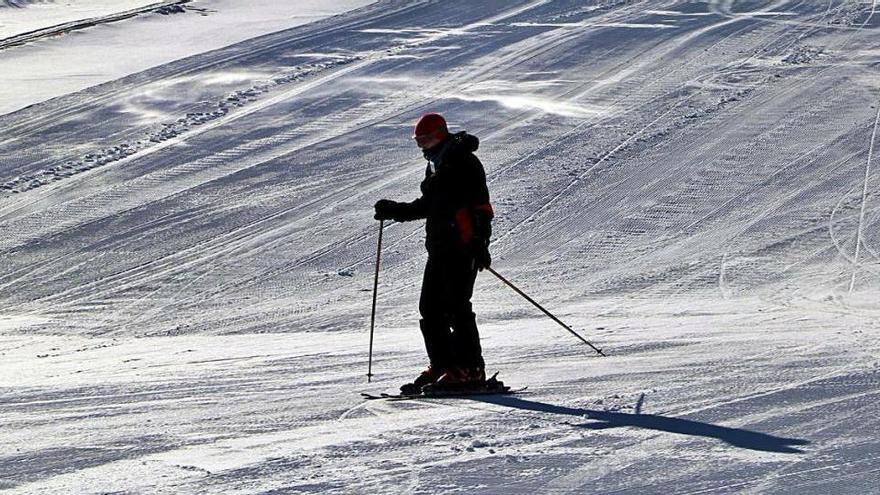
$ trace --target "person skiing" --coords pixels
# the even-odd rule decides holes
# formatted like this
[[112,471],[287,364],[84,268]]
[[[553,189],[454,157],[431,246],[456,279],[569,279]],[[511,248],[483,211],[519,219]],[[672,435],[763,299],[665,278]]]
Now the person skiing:
[[401,387],[402,394],[420,394],[427,385],[433,390],[463,390],[486,386],[485,366],[471,299],[477,272],[491,265],[491,257],[488,249],[494,212],[490,202],[484,169],[479,159],[473,154],[479,147],[479,139],[465,132],[450,133],[445,119],[438,113],[427,113],[418,120],[412,137],[428,162],[424,179],[421,183],[421,197],[410,202],[398,202],[383,198],[374,205],[376,220],[392,220],[403,222],[426,218],[426,235],[425,244],[428,253],[419,302],[420,324],[430,365],[412,382]]

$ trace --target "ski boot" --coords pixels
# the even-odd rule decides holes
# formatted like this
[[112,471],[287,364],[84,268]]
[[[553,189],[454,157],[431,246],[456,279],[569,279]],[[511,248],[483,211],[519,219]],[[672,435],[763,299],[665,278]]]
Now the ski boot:
[[487,382],[484,369],[480,367],[467,368],[463,367],[454,367],[448,369],[438,378],[433,382],[422,387],[422,392],[427,395],[432,393],[437,394],[448,393],[465,392],[477,390],[480,391],[484,390]]
[[432,384],[445,374],[431,366],[429,366],[426,370],[422,371],[418,377],[413,382],[402,385],[400,389],[402,395],[420,395],[424,386]]

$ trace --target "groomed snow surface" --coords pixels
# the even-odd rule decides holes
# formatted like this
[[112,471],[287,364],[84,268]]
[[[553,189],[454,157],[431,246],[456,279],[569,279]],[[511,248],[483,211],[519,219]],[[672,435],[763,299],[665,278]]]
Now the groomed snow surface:
[[[317,20],[372,3],[375,0],[304,0],[288,1],[266,0],[125,0],[77,0],[34,2],[15,1],[26,8],[4,8],[0,0],[0,88],[0,113],[5,114],[54,97],[62,96],[179,59],[217,49],[255,37]],[[23,32],[29,32],[37,38],[12,50],[3,47],[26,36]],[[138,16],[125,22],[105,22],[124,16],[140,12]],[[66,31],[68,36],[56,36]]]
[[80,20],[110,15],[118,12],[142,8],[159,2],[155,0],[68,0],[64,1],[16,0],[1,0],[0,5],[0,40],[13,36],[53,26]]
[[[874,1],[685,1],[453,0],[437,2],[383,0],[292,27],[282,25],[217,46],[203,47],[90,83],[50,100],[16,86],[35,105],[0,115],[0,486],[7,493],[508,493],[793,493],[880,493],[880,222],[878,122],[880,118],[880,11]],[[414,120],[424,111],[438,111],[479,138],[496,211],[493,266],[608,353],[600,358],[490,275],[480,274],[474,299],[489,371],[526,392],[515,396],[403,401],[362,401],[359,392],[392,392],[426,365],[416,321],[418,292],[424,256],[421,223],[390,224],[385,231],[372,383],[366,383],[366,357],[377,230],[371,207],[378,198],[414,199],[425,164],[408,137]],[[174,16],[150,14],[0,51],[0,63],[43,66],[27,50],[72,54],[56,61],[65,75],[91,56],[99,66],[107,33],[150,33],[164,25],[164,39],[185,39],[174,21],[237,8],[241,26],[223,25],[229,37],[249,32],[248,13],[234,2],[205,0]]]

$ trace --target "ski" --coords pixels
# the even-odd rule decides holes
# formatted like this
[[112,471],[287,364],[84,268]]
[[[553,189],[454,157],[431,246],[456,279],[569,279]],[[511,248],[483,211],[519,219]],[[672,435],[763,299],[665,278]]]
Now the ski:
[[367,400],[374,400],[385,399],[391,401],[422,399],[461,398],[466,398],[475,396],[496,395],[514,395],[525,391],[527,387],[513,389],[508,386],[503,389],[498,389],[449,391],[439,392],[441,391],[411,395],[381,393],[377,395],[368,393],[361,393],[362,397]]

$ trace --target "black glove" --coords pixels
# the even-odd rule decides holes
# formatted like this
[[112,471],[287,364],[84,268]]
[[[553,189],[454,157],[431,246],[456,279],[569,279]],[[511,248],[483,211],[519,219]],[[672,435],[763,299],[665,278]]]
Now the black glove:
[[489,243],[487,239],[476,238],[471,242],[469,251],[474,260],[474,266],[477,270],[481,271],[486,268],[489,268],[491,264],[491,257],[488,246]]
[[394,201],[386,199],[382,199],[374,204],[375,213],[374,218],[377,220],[385,220],[394,219],[394,217],[398,208],[398,203]]

